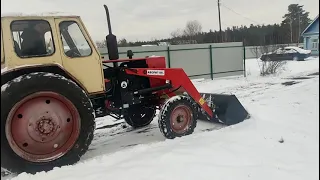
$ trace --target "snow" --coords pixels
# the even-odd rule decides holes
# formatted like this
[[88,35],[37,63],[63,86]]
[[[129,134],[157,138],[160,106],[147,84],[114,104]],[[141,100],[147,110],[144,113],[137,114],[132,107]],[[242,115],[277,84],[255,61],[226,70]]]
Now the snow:
[[6,83],[2,85],[1,88],[1,92],[3,92],[8,88],[9,84],[10,83]]
[[164,103],[164,104],[160,112],[162,115],[162,111],[163,112],[167,111],[169,105],[176,101],[181,99],[183,97],[181,96],[174,96],[170,98]]
[[174,96],[170,98],[166,101],[166,104],[173,103],[173,102],[181,99],[183,97],[179,96]]
[[1,69],[1,73],[5,72],[9,69],[6,67],[2,68]]
[[[28,68],[40,66],[43,66],[43,64],[27,64],[23,65],[15,66],[12,68],[5,67],[1,68],[1,74],[6,73],[4,72],[10,71],[14,69],[19,69]],[[51,63],[47,65],[55,65],[60,67],[61,69],[62,67],[62,65],[58,63]]]
[[[310,180],[319,180],[319,75],[314,73],[319,73],[319,58],[310,57],[305,61],[288,61],[284,68],[276,75],[263,77],[259,76],[259,66],[261,62],[255,59],[246,60],[247,77],[229,77],[212,80],[195,80],[194,84],[200,92],[235,94],[251,115],[251,118],[239,124],[227,127],[199,120],[194,134],[172,140],[165,139],[161,134],[157,124],[157,116],[150,126],[134,130],[124,125],[123,120],[116,121],[109,117],[97,118],[96,122],[97,128],[94,140],[88,151],[77,164],[54,169],[48,172],[41,172],[34,175],[23,173],[16,176],[12,175],[13,180],[66,180],[87,179],[148,180],[177,179],[192,180],[196,179],[207,180],[217,179],[222,180],[236,180],[252,179],[267,180],[271,179],[280,180],[286,179],[295,180],[305,179]],[[292,85],[287,85],[288,82],[296,82]]]
[[283,50],[286,50],[285,54],[286,53],[293,53],[297,52],[301,54],[310,54],[311,52],[311,50],[307,50],[300,48],[296,46],[287,46],[283,48],[280,48],[278,49],[273,52],[264,53],[262,54],[267,55],[275,53],[283,53]]
[[305,50],[301,48],[294,46],[287,46],[289,47],[285,47],[285,49],[293,49],[302,54],[307,54],[311,53],[311,50]]
[[57,16],[66,16],[70,17],[73,16],[77,17],[80,15],[76,15],[65,12],[45,12],[33,13],[29,13],[13,12],[7,12],[5,13],[1,13],[1,17],[14,17],[31,16],[46,16],[50,17]]

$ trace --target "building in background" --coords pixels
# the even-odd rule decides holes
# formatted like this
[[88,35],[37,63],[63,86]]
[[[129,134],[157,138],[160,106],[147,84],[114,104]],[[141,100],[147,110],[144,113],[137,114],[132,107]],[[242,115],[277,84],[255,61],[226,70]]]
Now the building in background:
[[311,50],[311,54],[314,55],[319,55],[319,15],[318,15],[301,34],[304,39],[304,49],[309,50]]

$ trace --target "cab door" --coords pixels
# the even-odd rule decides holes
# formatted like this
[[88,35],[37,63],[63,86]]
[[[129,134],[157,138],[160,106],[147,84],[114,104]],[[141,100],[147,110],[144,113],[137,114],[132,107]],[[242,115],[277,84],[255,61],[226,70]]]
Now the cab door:
[[61,52],[62,63],[67,72],[71,74],[85,87],[89,94],[94,94],[104,92],[105,88],[104,84],[104,80],[102,66],[102,62],[99,53],[93,43],[86,29],[83,25],[82,21],[79,18],[73,17],[64,18],[56,18],[55,21],[59,36],[60,36],[59,40]]

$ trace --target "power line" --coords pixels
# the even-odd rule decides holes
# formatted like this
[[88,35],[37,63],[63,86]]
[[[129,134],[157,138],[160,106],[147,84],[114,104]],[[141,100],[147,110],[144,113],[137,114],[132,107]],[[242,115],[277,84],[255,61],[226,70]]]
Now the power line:
[[260,24],[260,23],[256,21],[241,14],[235,11],[227,6],[223,3],[219,3],[222,4],[220,5],[232,12],[250,21],[255,23]]

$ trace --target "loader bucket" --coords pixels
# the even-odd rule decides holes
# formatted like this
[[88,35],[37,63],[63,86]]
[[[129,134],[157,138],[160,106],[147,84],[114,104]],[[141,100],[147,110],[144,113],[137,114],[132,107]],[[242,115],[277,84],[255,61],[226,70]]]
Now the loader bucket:
[[219,119],[213,118],[212,117],[211,121],[217,121],[217,120],[226,125],[233,125],[241,122],[248,118],[249,118],[249,114],[239,101],[235,95],[214,94],[206,93],[200,93],[201,95],[206,101],[213,111],[213,112],[218,118]]

